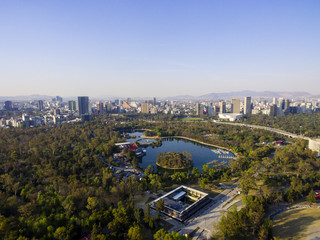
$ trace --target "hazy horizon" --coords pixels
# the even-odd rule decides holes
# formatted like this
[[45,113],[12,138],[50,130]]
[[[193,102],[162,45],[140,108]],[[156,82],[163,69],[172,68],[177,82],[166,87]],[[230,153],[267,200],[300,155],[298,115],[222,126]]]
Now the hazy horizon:
[[62,1],[29,1],[25,2],[3,1],[0,8],[0,52],[0,75],[1,81],[0,96],[13,96],[37,94],[45,95],[76,96],[83,95],[94,96],[163,97],[183,95],[199,96],[214,92],[219,93],[245,90],[283,92],[307,92],[319,95],[320,77],[320,28],[319,1],[270,1],[266,2],[248,1],[205,1],[200,2],[190,1],[93,1],[66,2]]

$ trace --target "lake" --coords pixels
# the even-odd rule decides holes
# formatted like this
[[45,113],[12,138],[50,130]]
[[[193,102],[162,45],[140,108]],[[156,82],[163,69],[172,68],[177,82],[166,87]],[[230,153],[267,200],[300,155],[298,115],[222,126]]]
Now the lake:
[[[142,168],[147,168],[150,164],[156,168],[156,158],[159,153],[170,152],[182,152],[186,151],[192,154],[193,164],[194,162],[194,167],[199,168],[201,171],[202,166],[215,160],[219,163],[225,162],[228,163],[231,159],[223,158],[219,158],[219,155],[223,155],[217,153],[217,148],[207,146],[191,141],[183,139],[173,138],[162,138],[162,146],[158,147],[154,147],[150,146],[142,148],[146,150],[146,154],[142,158],[142,162],[139,163]],[[126,140],[132,143],[137,140],[140,140],[144,142],[155,141],[154,139],[147,139],[140,137],[144,134],[140,132],[129,133],[129,136],[136,136],[136,138],[130,138]],[[234,156],[230,151],[228,155]]]

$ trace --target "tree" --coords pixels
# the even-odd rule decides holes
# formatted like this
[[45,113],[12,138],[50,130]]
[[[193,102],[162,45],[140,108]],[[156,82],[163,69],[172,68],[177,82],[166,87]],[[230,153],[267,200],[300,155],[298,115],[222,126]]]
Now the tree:
[[88,201],[87,208],[89,210],[94,211],[96,208],[98,204],[98,199],[95,197],[88,197],[87,203]]
[[150,217],[150,208],[149,204],[146,204],[145,209],[144,217],[144,221],[147,225],[149,223]]
[[144,235],[142,229],[139,225],[137,225],[130,227],[130,228],[128,232],[128,238],[131,240],[142,240],[144,239]]
[[311,203],[315,203],[316,201],[316,199],[313,191],[312,188],[309,194],[308,194],[306,199],[308,203],[309,201],[310,205]]
[[174,232],[169,233],[165,230],[163,229],[161,229],[157,231],[154,235],[154,239],[157,240],[187,240],[188,238],[184,236],[182,236],[179,234],[173,231]]
[[161,199],[157,201],[156,206],[156,211],[160,212],[164,210],[164,201]]

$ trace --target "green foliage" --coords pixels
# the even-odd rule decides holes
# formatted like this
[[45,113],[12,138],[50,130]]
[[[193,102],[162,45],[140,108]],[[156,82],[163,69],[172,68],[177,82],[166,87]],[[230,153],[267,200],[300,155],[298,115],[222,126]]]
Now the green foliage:
[[215,234],[214,238],[225,239],[235,239],[239,240],[244,239],[272,239],[272,222],[264,217],[265,213],[264,202],[264,198],[257,198],[249,196],[244,199],[245,207],[238,211],[235,206],[225,213],[222,217],[217,227],[218,229],[217,233]]
[[156,162],[158,166],[162,167],[163,168],[176,169],[180,169],[189,168],[193,166],[192,156],[191,153],[187,153],[186,151],[182,153],[171,152],[163,153],[158,154]]
[[266,115],[252,115],[248,116],[243,120],[245,123],[264,126],[267,126],[283,130],[294,133],[299,135],[301,130],[301,134],[311,137],[318,137],[320,134],[320,127],[319,123],[320,113],[309,113],[291,114],[278,116],[274,117]]
[[135,226],[130,227],[129,231],[128,232],[128,239],[133,240],[142,240],[144,239],[144,235],[141,227],[137,225]]
[[184,236],[179,235],[178,233],[174,232],[169,233],[163,229],[161,229],[154,234],[154,239],[157,240],[187,240],[188,238]]
[[307,201],[307,202],[311,203],[315,203],[316,201],[315,195],[312,189],[309,194],[308,194],[306,199]]

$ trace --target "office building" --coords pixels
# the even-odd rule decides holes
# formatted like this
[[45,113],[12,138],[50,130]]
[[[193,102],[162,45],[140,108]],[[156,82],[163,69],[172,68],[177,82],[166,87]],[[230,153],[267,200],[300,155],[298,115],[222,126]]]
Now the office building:
[[290,112],[290,100],[288,99],[286,99],[284,103],[284,112],[286,113]]
[[233,98],[231,102],[231,112],[234,113],[240,113],[240,99],[238,98]]
[[279,98],[279,108],[282,110],[286,109],[285,108],[285,100],[283,98]]
[[78,99],[78,108],[80,117],[82,115],[87,115],[85,114],[89,115],[89,97],[87,96],[79,96]]
[[201,113],[202,108],[201,104],[197,103],[196,106],[196,110],[195,108],[196,112],[196,114],[198,117]]
[[220,101],[219,104],[219,109],[220,109],[219,113],[226,113],[226,103],[224,101]]
[[273,104],[277,104],[277,98],[275,97],[273,97]]
[[56,96],[56,101],[59,102],[63,102],[63,98],[59,96]]
[[149,114],[149,104],[147,103],[142,103],[141,106],[141,112],[145,114]]
[[75,111],[76,109],[76,101],[68,101],[68,107],[70,111]]
[[270,111],[269,115],[272,116],[277,116],[277,113],[278,109],[276,104],[274,104],[270,106]]
[[44,109],[44,104],[42,100],[39,100],[38,103],[38,108],[40,111]]
[[251,103],[251,97],[245,97],[244,100],[244,112],[242,113],[247,114],[251,114],[251,108],[252,110]]
[[96,104],[98,113],[102,114],[104,112],[104,108],[103,104],[104,106],[103,102],[97,102]]
[[13,110],[13,102],[11,101],[5,101],[4,110],[10,111]]
[[154,97],[153,101],[153,105],[156,106],[156,102],[157,104],[156,99],[155,97]]

